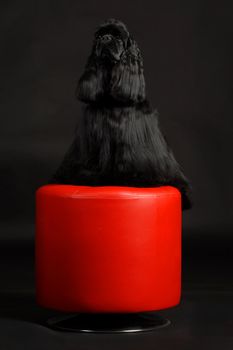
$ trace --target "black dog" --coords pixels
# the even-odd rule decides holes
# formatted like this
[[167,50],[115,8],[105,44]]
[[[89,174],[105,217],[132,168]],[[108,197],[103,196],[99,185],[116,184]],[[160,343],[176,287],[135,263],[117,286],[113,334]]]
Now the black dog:
[[151,108],[146,98],[142,59],[140,51],[135,41],[130,35],[125,25],[118,20],[110,19],[103,23],[96,31],[92,51],[87,63],[85,70],[79,81],[77,89],[77,97],[85,103],[82,115],[79,122],[74,140],[61,165],[50,182],[55,183],[94,186],[111,186],[154,187],[168,185],[178,188],[182,195],[182,209],[187,209],[191,207],[190,193],[191,186],[182,171],[159,128],[157,112]]

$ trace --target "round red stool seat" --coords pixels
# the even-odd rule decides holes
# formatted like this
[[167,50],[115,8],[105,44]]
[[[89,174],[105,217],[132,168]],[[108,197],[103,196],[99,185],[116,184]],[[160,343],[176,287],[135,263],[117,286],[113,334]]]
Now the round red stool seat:
[[153,188],[143,188],[110,186],[96,187],[88,186],[56,185],[44,185],[36,191],[36,298],[39,305],[56,310],[73,312],[100,313],[113,313],[142,312],[163,309],[177,305],[180,301],[181,291],[181,194],[176,188],[168,186]]

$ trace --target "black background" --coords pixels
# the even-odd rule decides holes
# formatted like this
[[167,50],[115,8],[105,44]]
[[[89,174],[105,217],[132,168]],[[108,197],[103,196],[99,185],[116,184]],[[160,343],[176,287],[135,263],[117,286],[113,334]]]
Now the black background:
[[[233,102],[232,98],[233,74],[233,1],[186,1],[134,1],[130,0],[114,1],[69,0],[65,1],[5,1],[0,2],[1,44],[0,64],[1,78],[0,112],[1,174],[1,268],[4,277],[3,290],[33,288],[33,261],[35,194],[36,189],[45,183],[58,166],[73,138],[75,126],[81,111],[81,105],[75,98],[74,93],[77,81],[83,70],[92,45],[93,33],[99,23],[112,16],[125,22],[137,41],[143,55],[147,94],[152,104],[160,112],[160,125],[186,175],[193,185],[194,208],[183,213],[183,226],[184,282],[197,285],[208,283],[221,286],[232,285],[233,201],[233,162],[232,158],[233,142]],[[13,256],[17,260],[18,268],[12,262]],[[24,269],[27,264],[30,270]]]

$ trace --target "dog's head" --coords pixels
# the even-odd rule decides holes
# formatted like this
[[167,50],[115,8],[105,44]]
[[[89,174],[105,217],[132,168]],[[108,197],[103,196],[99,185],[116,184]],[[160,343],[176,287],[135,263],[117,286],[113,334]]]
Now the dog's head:
[[94,45],[94,49],[97,57],[104,62],[109,61],[109,63],[115,63],[120,61],[121,56],[127,49],[129,45],[129,33],[126,27],[122,22],[112,19],[105,22],[101,25],[99,27],[95,33]]
[[113,19],[109,19],[99,26],[95,33],[93,45],[91,54],[86,65],[84,73],[79,80],[77,91],[77,95],[80,100],[86,102],[96,102],[100,101],[104,98],[109,98],[126,103],[139,102],[145,100],[145,82],[143,72],[143,63],[141,53],[135,40],[130,35],[125,25],[120,21]]

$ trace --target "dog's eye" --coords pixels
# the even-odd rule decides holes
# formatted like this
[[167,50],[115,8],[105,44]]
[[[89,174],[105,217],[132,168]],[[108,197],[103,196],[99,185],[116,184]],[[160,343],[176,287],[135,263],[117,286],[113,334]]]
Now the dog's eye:
[[122,41],[122,39],[120,35],[116,35],[118,36],[115,36],[115,39],[119,41]]

